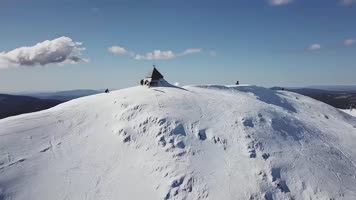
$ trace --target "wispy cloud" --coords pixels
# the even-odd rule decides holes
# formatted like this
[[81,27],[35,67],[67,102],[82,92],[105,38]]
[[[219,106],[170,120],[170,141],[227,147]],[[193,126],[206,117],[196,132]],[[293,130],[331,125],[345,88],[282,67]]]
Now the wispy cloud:
[[126,49],[120,46],[113,46],[109,48],[108,47],[108,51],[115,54],[121,55],[125,55],[132,56],[132,57],[136,55],[135,54],[126,50]]
[[95,7],[91,8],[91,11],[94,13],[98,13],[99,12],[99,8]]
[[217,56],[217,52],[213,50],[211,50],[210,52],[209,50],[209,55],[213,57]]
[[64,63],[75,64],[86,60],[81,57],[81,53],[86,49],[82,47],[82,43],[74,42],[71,38],[67,37],[61,37],[51,40],[47,40],[30,47],[22,47],[6,52],[0,52],[0,69],[8,68],[12,68],[21,66],[25,66],[29,67],[39,65],[45,65],[55,63],[59,64]]
[[136,54],[134,57],[134,59],[139,60],[167,60],[172,59],[177,57],[177,56],[174,52],[170,51],[168,51],[154,50],[153,52],[149,52],[144,55]]
[[149,52],[145,54],[137,54],[133,52],[131,52],[120,46],[113,46],[108,48],[108,51],[115,54],[128,56],[134,59],[139,60],[167,60],[171,59],[192,54],[196,54],[201,52],[201,49],[197,48],[193,48],[187,49],[182,52],[178,53],[176,53],[170,50],[166,51],[156,50]]
[[342,5],[346,6],[350,6],[356,4],[356,0],[339,0]]
[[201,49],[199,48],[189,48],[191,49],[186,49],[186,50],[179,54],[178,55],[178,56],[182,56],[192,54],[200,53],[201,51]]
[[321,49],[321,45],[319,44],[314,44],[310,45],[308,48],[307,46],[307,50],[312,51],[316,51]]
[[351,46],[356,44],[356,40],[354,39],[348,39],[344,41],[344,45],[347,46]]
[[[275,6],[281,6],[290,4],[294,2],[294,0],[267,0],[270,5]],[[336,0],[342,5],[347,6],[356,5],[356,0]]]
[[293,0],[268,0],[269,4],[273,6],[280,6],[289,4],[293,2]]

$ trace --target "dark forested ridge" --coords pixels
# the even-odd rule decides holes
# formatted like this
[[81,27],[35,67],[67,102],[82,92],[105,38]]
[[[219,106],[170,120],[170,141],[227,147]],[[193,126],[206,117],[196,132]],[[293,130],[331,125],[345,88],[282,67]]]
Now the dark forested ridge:
[[335,107],[341,109],[349,109],[352,105],[355,109],[356,107],[356,92],[355,90],[345,91],[347,90],[337,91],[333,91],[320,89],[306,88],[299,88],[295,89],[278,87],[274,87],[270,89],[277,90],[284,90],[293,92],[301,94],[312,98],[318,100]]
[[344,109],[349,109],[352,104],[355,109],[356,107],[356,93],[323,93],[319,94],[309,94],[305,95],[333,106],[337,108]]
[[32,97],[25,96],[21,96],[4,94],[0,94],[0,119],[5,118],[11,116],[27,113],[34,112],[50,108],[63,102],[65,102],[60,100],[46,99],[40,99]]

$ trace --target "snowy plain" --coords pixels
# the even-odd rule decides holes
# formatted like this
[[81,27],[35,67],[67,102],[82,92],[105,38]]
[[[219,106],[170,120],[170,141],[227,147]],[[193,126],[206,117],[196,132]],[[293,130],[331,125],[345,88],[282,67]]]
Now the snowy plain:
[[129,199],[262,199],[270,200],[285,199],[356,199],[356,118],[326,104],[301,95],[285,91],[275,91],[255,86],[234,86],[203,85],[199,86],[149,88],[140,86],[81,98],[67,102],[48,110],[7,118],[0,121],[0,200],[29,200],[90,199],[94,200]]

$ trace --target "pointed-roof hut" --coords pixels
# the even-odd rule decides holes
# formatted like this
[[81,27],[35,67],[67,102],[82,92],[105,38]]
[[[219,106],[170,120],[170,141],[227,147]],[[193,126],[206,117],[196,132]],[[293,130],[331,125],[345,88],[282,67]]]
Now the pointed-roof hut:
[[152,72],[151,72],[145,77],[147,78],[151,78],[151,81],[159,81],[157,80],[162,79],[164,78],[162,74],[156,69],[155,65],[154,64]]
[[141,80],[141,85],[152,86],[157,86],[161,85],[160,82],[164,81],[163,76],[157,69],[155,65],[153,65],[153,69],[146,77],[146,78]]

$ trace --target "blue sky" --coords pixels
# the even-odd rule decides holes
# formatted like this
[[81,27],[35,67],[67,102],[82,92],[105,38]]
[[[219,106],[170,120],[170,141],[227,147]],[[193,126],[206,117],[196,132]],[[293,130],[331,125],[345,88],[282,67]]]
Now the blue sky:
[[[66,0],[59,1],[49,0],[0,0],[0,7],[0,70],[0,92],[39,91],[65,90],[83,88],[122,88],[137,85],[139,81],[147,72],[155,62],[168,81],[182,85],[211,83],[218,84],[232,84],[237,80],[244,83],[266,86],[347,85],[356,84],[356,0],[221,0],[217,1],[205,0],[78,0],[74,1]],[[63,36],[68,38],[81,49],[80,61],[68,59],[61,63],[50,60],[43,65],[34,60],[22,62],[20,47],[33,46],[46,40],[53,40]],[[146,54],[155,50],[162,51],[154,59],[150,59]],[[35,48],[25,50],[29,55],[44,53]],[[126,51],[111,52],[107,49],[114,46],[122,48]],[[161,57],[162,52],[171,52],[168,57]],[[184,54],[185,51],[195,49],[195,52]],[[4,61],[12,59],[11,66]],[[61,49],[55,49],[62,53]]]

